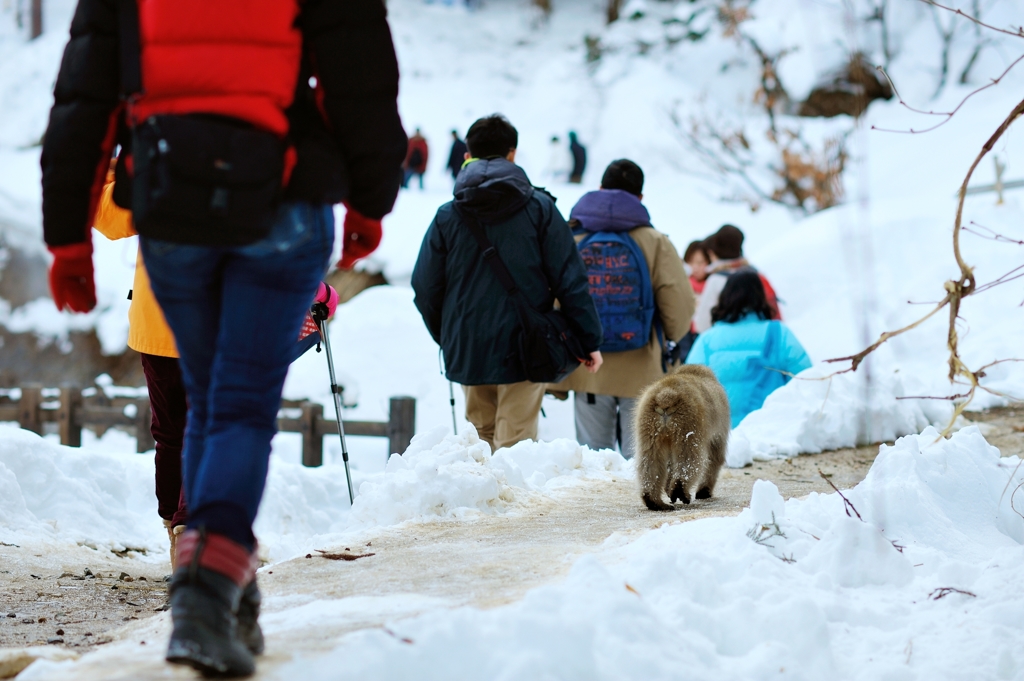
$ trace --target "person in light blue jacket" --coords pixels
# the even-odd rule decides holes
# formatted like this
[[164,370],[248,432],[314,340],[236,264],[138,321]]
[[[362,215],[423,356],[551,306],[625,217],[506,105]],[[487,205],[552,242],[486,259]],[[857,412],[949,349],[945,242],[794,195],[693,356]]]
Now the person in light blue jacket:
[[711,368],[725,389],[730,405],[733,428],[749,413],[760,408],[769,394],[789,381],[794,375],[811,366],[810,358],[791,330],[780,321],[773,321],[763,286],[757,273],[752,270],[740,270],[730,276],[712,313],[713,326],[698,336],[686,359],[686,363],[706,365]]

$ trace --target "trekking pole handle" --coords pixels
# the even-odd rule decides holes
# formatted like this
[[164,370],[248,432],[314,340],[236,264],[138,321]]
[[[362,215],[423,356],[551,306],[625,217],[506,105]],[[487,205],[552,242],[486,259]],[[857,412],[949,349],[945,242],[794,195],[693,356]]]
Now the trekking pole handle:
[[319,326],[321,322],[327,321],[329,314],[329,310],[326,304],[321,302],[315,302],[310,308],[310,313],[312,318]]

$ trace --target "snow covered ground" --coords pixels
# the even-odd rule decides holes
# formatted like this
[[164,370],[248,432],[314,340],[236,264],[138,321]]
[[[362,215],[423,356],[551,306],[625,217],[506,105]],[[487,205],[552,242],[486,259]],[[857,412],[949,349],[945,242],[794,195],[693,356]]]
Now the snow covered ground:
[[[783,501],[773,483],[756,481],[749,508],[738,516],[669,524],[635,538],[613,533],[594,553],[578,557],[566,578],[532,590],[520,600],[496,608],[454,607],[443,599],[420,594],[336,593],[313,600],[300,591],[269,597],[264,625],[270,644],[257,678],[364,679],[674,679],[693,674],[729,679],[771,678],[816,679],[1022,679],[1023,595],[1018,566],[1024,555],[1024,506],[1019,493],[1024,477],[1018,456],[1001,458],[973,426],[944,441],[933,428],[883,448],[866,479],[850,491]],[[18,680],[164,678],[160,644],[169,625],[165,615],[121,633],[119,639],[76,661],[36,661]],[[303,559],[264,568],[264,573],[297,574],[320,569]],[[481,488],[462,475],[453,483],[471,494]],[[450,439],[433,447],[436,455],[459,450]],[[357,630],[335,639],[329,633],[347,622]]]
[[[402,71],[400,105],[407,128],[420,127],[433,146],[425,190],[404,191],[386,223],[383,245],[362,267],[383,271],[393,286],[370,289],[339,309],[330,331],[352,419],[385,420],[391,395],[416,397],[418,439],[404,457],[391,457],[382,439],[351,438],[357,503],[349,510],[337,441],[325,440],[327,465],[317,470],[300,467],[298,435],[279,434],[257,529],[269,560],[278,561],[352,536],[433,517],[468,523],[484,515],[515,514],[561,489],[630,470],[617,454],[584,450],[574,444],[570,404],[546,400],[541,439],[490,456],[458,417],[459,436],[446,434],[451,416],[438,354],[414,308],[408,282],[423,232],[452,189],[444,168],[450,131],[496,110],[507,114],[520,130],[520,161],[536,183],[551,188],[564,215],[613,158],[632,157],[646,172],[645,198],[655,224],[680,248],[729,221],[745,230],[747,255],[771,280],[783,302],[783,315],[817,364],[800,379],[828,376],[835,368],[822,362],[859,351],[880,333],[916,319],[957,272],[950,248],[956,189],[979,148],[1018,99],[1024,79],[1020,72],[973,98],[949,124],[924,136],[880,132],[929,124],[894,101],[874,103],[861,122],[779,119],[815,140],[848,131],[847,204],[807,217],[779,205],[725,201],[738,187],[702,165],[671,120],[710,119],[741,127],[761,151],[765,120],[753,101],[760,70],[716,27],[704,42],[674,41],[672,15],[705,3],[627,3],[626,19],[605,30],[600,2],[560,0],[546,22],[517,4],[493,1],[478,11],[417,0],[390,0],[389,9]],[[304,653],[267,669],[268,678],[679,678],[682,672],[731,678],[1024,678],[1021,565],[1024,522],[1016,458],[1000,459],[975,429],[937,443],[935,430],[950,418],[948,402],[902,397],[947,395],[944,314],[888,344],[856,374],[791,382],[742,423],[731,438],[729,465],[907,436],[881,454],[866,481],[846,494],[861,520],[833,493],[784,502],[768,483],[758,486],[744,515],[664,527],[633,542],[613,538],[598,554],[579,560],[567,580],[532,591],[522,602],[490,610],[440,608],[391,625],[345,636],[329,655]],[[0,540],[55,551],[73,545],[132,552],[133,560],[162,561],[167,543],[152,498],[152,458],[135,455],[133,441],[114,430],[76,450],[0,425]],[[46,33],[31,44],[10,29],[9,3],[0,13],[0,231],[5,244],[29,249],[40,242],[38,146],[74,0],[46,0]],[[878,50],[865,29],[851,29],[844,8],[866,9],[866,4],[810,0],[759,0],[746,27],[767,50],[800,47],[781,62],[780,75],[794,98],[802,97],[853,49]],[[71,329],[96,328],[106,353],[123,350],[136,243],[95,238],[99,308],[88,316],[57,313],[45,298],[14,309],[0,299],[0,325],[58,343]],[[926,9],[908,0],[895,4],[893,77],[906,100],[929,110],[949,110],[984,79],[998,75],[1021,50],[1006,38],[995,39],[976,63],[973,86],[951,83],[933,100],[941,44]],[[970,368],[1018,355],[1024,324],[1019,280],[964,302],[960,349]],[[1024,240],[1024,192],[1008,192],[1001,206],[990,193],[967,199],[965,221]],[[983,284],[1020,265],[1021,246],[964,234],[963,253]],[[572,130],[589,146],[590,164],[580,187],[551,175],[550,137]],[[323,356],[310,352],[292,367],[285,396],[331,402]],[[983,384],[1002,394],[1024,396],[1024,365],[1006,364],[990,370]],[[1013,128],[995,147],[1012,180],[1024,175],[1022,132]],[[75,664],[38,662],[23,678],[77,678]],[[309,613],[285,610],[267,626],[271,638]],[[605,50],[599,62],[586,62],[584,35],[596,36]],[[1011,21],[1012,0],[988,6],[992,21]],[[363,606],[343,598],[320,604],[322,615]],[[116,646],[99,654],[129,660],[139,649]],[[973,45],[964,37],[953,49],[961,66]],[[976,184],[995,179],[990,160],[975,175]],[[983,392],[975,409],[1006,400]]]
[[[318,545],[343,543],[351,534],[417,520],[512,512],[528,503],[532,494],[543,494],[584,479],[599,478],[629,470],[625,461],[615,451],[594,452],[567,439],[544,443],[524,442],[493,455],[471,428],[458,437],[440,426],[417,436],[403,456],[392,456],[383,472],[356,476],[357,502],[350,508],[342,467],[333,464],[314,470],[274,457],[256,528],[266,560],[279,561],[304,553]],[[0,424],[0,541],[10,544],[47,546],[78,545],[117,552],[131,550],[143,560],[164,561],[167,538],[156,512],[156,501],[152,492],[153,458],[86,442],[83,448],[65,447],[23,430]]]
[[749,509],[736,518],[708,519],[664,527],[622,547],[612,541],[600,555],[579,559],[565,582],[533,591],[519,603],[492,610],[444,610],[344,637],[328,657],[299,657],[267,678],[350,679],[677,679],[682,677],[826,679],[1024,679],[1024,622],[1019,615],[1024,599],[1018,568],[1024,556],[1024,517],[1011,506],[1012,490],[1024,480],[1017,458],[1004,459],[971,427],[939,443],[933,428],[883,449],[866,480],[846,494],[849,506],[836,494],[783,501],[772,483],[757,482]]

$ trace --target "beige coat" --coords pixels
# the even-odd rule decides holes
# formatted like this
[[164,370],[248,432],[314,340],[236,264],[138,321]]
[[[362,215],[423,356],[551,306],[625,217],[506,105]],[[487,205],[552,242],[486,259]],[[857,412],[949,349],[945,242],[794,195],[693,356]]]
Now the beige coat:
[[[657,312],[663,326],[665,339],[678,340],[688,332],[696,306],[696,299],[679,255],[668,237],[651,227],[638,227],[628,231],[645,256],[651,277]],[[638,396],[646,386],[664,376],[661,363],[662,351],[656,332],[652,327],[651,338],[645,347],[629,351],[603,354],[604,363],[596,374],[589,374],[583,365],[561,383],[550,386],[551,391],[573,390],[577,392],[633,398]]]

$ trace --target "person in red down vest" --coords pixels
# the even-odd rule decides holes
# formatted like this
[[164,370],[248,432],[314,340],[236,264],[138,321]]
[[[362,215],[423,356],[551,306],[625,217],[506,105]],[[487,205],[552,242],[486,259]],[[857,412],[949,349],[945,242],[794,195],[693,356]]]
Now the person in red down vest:
[[314,291],[326,271],[334,238],[333,204],[346,202],[342,268],[371,253],[381,240],[381,218],[392,209],[399,187],[407,142],[397,109],[398,67],[383,2],[370,0],[79,0],[57,82],[42,157],[44,239],[54,257],[49,278],[56,307],[84,313],[96,306],[90,231],[111,154],[120,145],[113,199],[132,211],[154,294],[174,335],[189,403],[182,478],[190,517],[179,541],[170,590],[173,629],[166,659],[215,675],[251,675],[264,642],[257,620],[261,598],[255,582],[256,540],[252,528],[266,480],[271,441],[288,363]]
[[409,139],[407,152],[403,167],[403,188],[408,187],[409,182],[413,176],[418,176],[419,188],[423,190],[423,176],[426,172],[429,153],[429,147],[427,141],[418,127]]

